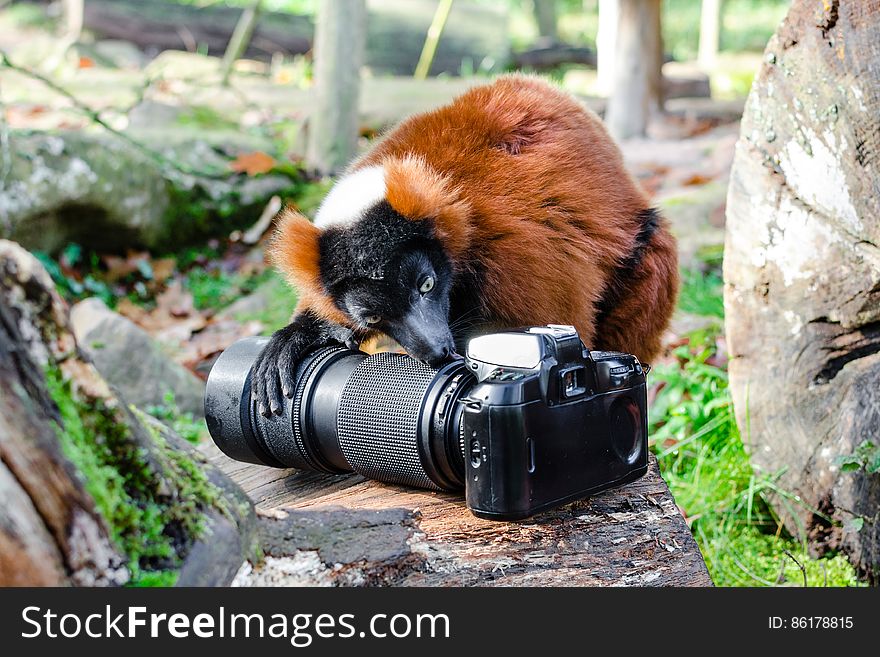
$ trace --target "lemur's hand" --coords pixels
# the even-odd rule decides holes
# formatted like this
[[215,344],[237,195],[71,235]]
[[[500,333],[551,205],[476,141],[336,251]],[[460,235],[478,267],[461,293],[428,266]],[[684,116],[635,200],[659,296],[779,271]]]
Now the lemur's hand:
[[252,386],[252,398],[258,405],[258,411],[267,418],[272,413],[280,416],[283,411],[283,403],[282,394],[290,398],[293,394],[294,372],[298,362],[310,350],[335,344],[344,344],[350,341],[353,332],[347,328],[318,317],[309,311],[305,311],[296,315],[290,325],[275,332],[253,365]]

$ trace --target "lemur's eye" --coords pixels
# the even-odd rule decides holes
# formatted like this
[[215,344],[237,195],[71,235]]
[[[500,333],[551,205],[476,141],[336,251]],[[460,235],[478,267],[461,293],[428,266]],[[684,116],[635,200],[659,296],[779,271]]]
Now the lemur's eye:
[[426,294],[432,290],[435,284],[434,278],[431,276],[427,276],[420,285],[419,290],[421,294]]
[[371,324],[370,325],[379,323],[381,321],[381,317],[378,315],[373,314],[375,315],[369,315],[365,317],[364,316],[364,320],[367,324]]

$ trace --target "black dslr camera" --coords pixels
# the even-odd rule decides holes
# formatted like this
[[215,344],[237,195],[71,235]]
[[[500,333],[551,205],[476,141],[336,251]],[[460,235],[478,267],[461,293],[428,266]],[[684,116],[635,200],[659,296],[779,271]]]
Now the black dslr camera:
[[478,517],[514,521],[641,477],[647,470],[646,372],[636,357],[628,354],[587,350],[572,326],[551,325],[485,335],[470,341],[467,356],[435,370],[405,355],[390,353],[369,355],[342,347],[325,347],[310,353],[297,365],[293,398],[286,399],[283,415],[265,418],[257,412],[250,393],[251,366],[267,340],[255,337],[236,342],[220,356],[209,376],[205,402],[206,418],[214,443],[233,459],[277,467],[289,467],[333,473],[357,472],[371,479],[436,490],[465,490],[467,506]]

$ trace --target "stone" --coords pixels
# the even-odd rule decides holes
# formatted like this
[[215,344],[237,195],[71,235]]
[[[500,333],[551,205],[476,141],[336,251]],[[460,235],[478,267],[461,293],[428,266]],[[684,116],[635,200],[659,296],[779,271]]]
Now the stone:
[[178,409],[198,417],[203,417],[204,382],[168,356],[151,336],[127,318],[111,310],[100,299],[90,298],[76,304],[71,311],[71,325],[81,349],[91,358],[98,370],[106,380],[124,395],[127,400],[142,409],[165,404],[167,393],[172,393]]
[[788,494],[773,499],[775,508],[793,535],[808,538],[815,550],[843,549],[858,568],[877,582],[880,563],[880,477],[864,467],[844,472],[840,462],[866,440],[880,445],[880,159],[880,96],[876,93],[880,63],[880,25],[876,3],[796,2],[767,47],[764,62],[747,101],[728,194],[724,275],[730,383],[738,424],[756,470]]
[[160,155],[152,155],[117,136],[81,131],[51,133],[12,133],[9,144],[14,152],[5,190],[0,194],[0,237],[19,242],[28,249],[56,252],[71,241],[96,250],[121,251],[131,247],[168,248],[218,235],[251,225],[271,197],[289,190],[296,182],[285,175],[244,176],[231,172],[228,159],[206,142],[191,138],[164,145],[155,139],[141,140]]

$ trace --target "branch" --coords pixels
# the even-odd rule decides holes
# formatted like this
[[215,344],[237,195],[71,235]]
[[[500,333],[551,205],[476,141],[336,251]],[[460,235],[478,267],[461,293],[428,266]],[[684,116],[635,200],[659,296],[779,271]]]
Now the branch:
[[99,112],[81,101],[71,93],[50,79],[35,71],[25,67],[14,64],[5,52],[0,49],[0,67],[4,67],[36,80],[40,82],[53,91],[70,101],[76,109],[105,130],[139,150],[152,159],[164,170],[167,176],[173,172],[196,177],[221,180],[228,178],[228,174],[217,171],[201,171],[171,159],[159,151],[151,148],[122,131],[114,127],[102,118]]

